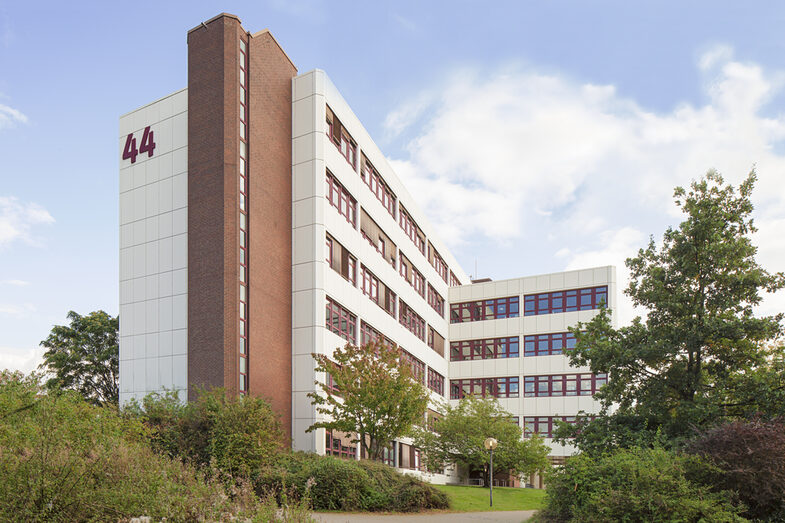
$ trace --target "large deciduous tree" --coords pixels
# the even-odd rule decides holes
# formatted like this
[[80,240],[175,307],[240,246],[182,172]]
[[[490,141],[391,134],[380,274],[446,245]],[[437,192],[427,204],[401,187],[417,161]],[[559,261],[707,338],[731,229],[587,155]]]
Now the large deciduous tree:
[[[782,314],[756,318],[752,309],[761,302],[761,291],[775,292],[785,285],[783,273],[770,274],[755,261],[756,248],[749,237],[756,231],[751,216],[753,208],[750,198],[756,178],[754,171],[736,188],[725,184],[721,176],[711,170],[705,177],[692,183],[689,190],[677,187],[673,198],[687,216],[677,228],[667,228],[659,248],[653,240],[625,263],[631,272],[631,282],[625,292],[635,305],[648,311],[645,319],[635,318],[631,325],[616,329],[612,327],[609,314],[603,310],[589,322],[572,329],[578,340],[576,348],[570,355],[572,365],[589,365],[594,373],[609,373],[609,382],[595,397],[603,402],[606,415],[585,427],[561,428],[559,436],[574,436],[583,450],[621,443],[602,427],[618,430],[621,425],[636,426],[634,444],[641,444],[640,429],[670,439],[688,435],[694,428],[710,424],[723,417],[743,416],[759,409],[761,405],[750,391],[771,380],[772,365],[779,361],[765,343],[780,334]],[[612,405],[618,408],[610,415]]]
[[505,411],[497,400],[470,397],[462,399],[456,406],[445,405],[442,417],[436,421],[432,431],[425,429],[416,430],[415,443],[423,452],[426,464],[430,470],[440,469],[449,464],[456,463],[470,469],[483,471],[486,486],[490,485],[489,468],[490,456],[484,445],[486,438],[493,437],[499,442],[493,457],[495,473],[529,474],[546,469],[549,464],[547,457],[550,450],[537,435],[523,441],[521,428],[511,420],[511,414]]
[[327,417],[327,421],[320,421],[307,428],[309,432],[319,428],[354,433],[358,437],[353,441],[358,443],[370,459],[377,460],[381,458],[383,450],[395,439],[409,433],[414,424],[422,423],[428,403],[429,394],[422,385],[415,380],[408,365],[400,361],[400,354],[398,350],[379,341],[361,346],[349,344],[334,351],[331,357],[321,354],[313,354],[316,364],[316,371],[332,377],[332,385],[321,381],[315,381],[320,390],[308,394],[318,413]]
[[57,325],[53,327],[49,336],[40,344],[47,349],[43,356],[44,362],[38,367],[50,376],[46,383],[48,388],[72,389],[78,392],[86,399],[97,404],[117,404],[119,392],[119,354],[118,339],[119,319],[110,315],[103,311],[96,311],[84,316],[70,310],[67,316],[71,324],[66,326]]

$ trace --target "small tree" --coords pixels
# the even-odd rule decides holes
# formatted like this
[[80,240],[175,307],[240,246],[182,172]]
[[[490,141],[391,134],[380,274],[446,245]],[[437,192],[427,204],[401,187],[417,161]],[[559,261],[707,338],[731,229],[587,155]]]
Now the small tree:
[[499,442],[494,454],[494,471],[528,475],[535,472],[545,470],[548,466],[547,456],[550,450],[537,435],[523,441],[521,428],[510,420],[511,415],[503,409],[497,400],[470,397],[462,399],[456,407],[444,406],[444,415],[435,423],[434,432],[423,429],[417,431],[415,437],[415,445],[423,450],[425,462],[429,469],[439,469],[450,463],[457,463],[472,469],[482,469],[486,486],[490,486],[489,467],[489,452],[485,449],[483,444],[486,438],[493,437]]
[[321,354],[312,354],[316,364],[316,371],[325,373],[332,377],[333,387],[319,381],[315,382],[320,390],[308,394],[318,413],[329,417],[328,421],[317,422],[308,428],[308,432],[321,428],[355,433],[359,436],[353,441],[359,444],[369,458],[375,460],[380,459],[383,451],[394,439],[408,434],[414,425],[423,421],[428,402],[429,394],[421,384],[415,381],[408,365],[400,364],[398,350],[378,341],[361,346],[349,344],[335,350],[331,358]]
[[117,404],[119,395],[119,351],[118,340],[119,318],[111,316],[103,311],[92,312],[85,317],[71,310],[67,316],[70,321],[68,326],[54,326],[46,340],[40,344],[48,350],[43,354],[44,362],[38,367],[51,376],[46,383],[47,388],[58,388],[75,390],[87,400],[97,404]]
[[[674,194],[676,203],[687,215],[679,227],[666,229],[661,248],[652,241],[626,262],[631,272],[631,282],[626,292],[634,304],[648,310],[647,319],[636,318],[629,326],[613,329],[607,311],[603,310],[589,322],[571,329],[578,341],[576,349],[569,354],[574,366],[588,365],[594,373],[609,373],[609,382],[596,395],[606,408],[617,404],[616,417],[624,416],[638,424],[644,421],[653,433],[659,428],[670,439],[686,436],[693,426],[705,426],[720,417],[743,414],[747,408],[759,408],[747,393],[747,405],[736,392],[749,391],[745,384],[762,368],[771,366],[761,346],[780,333],[782,315],[755,318],[752,308],[761,302],[761,291],[775,292],[785,285],[783,273],[770,274],[757,264],[750,236],[755,230],[751,216],[753,208],[750,198],[756,177],[753,171],[737,189],[724,183],[722,177],[712,171],[699,181],[693,182],[689,191],[677,186]],[[580,434],[577,441],[583,450]]]

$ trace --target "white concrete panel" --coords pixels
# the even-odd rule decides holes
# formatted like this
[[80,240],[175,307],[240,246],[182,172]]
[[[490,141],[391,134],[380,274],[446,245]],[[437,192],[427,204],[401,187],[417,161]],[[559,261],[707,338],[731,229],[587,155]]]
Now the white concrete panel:
[[172,329],[185,329],[187,326],[187,295],[175,295],[172,299]]
[[145,302],[146,316],[146,328],[145,332],[149,333],[158,332],[158,321],[159,315],[158,311],[159,301],[157,300],[150,300]]
[[120,376],[120,382],[119,386],[121,392],[126,393],[131,392],[133,388],[133,365],[131,360],[120,360],[119,364]]
[[164,331],[171,330],[172,328],[173,313],[172,304],[172,299],[173,298],[169,297],[159,299],[159,330]]
[[171,170],[171,174],[174,175],[186,172],[187,170],[187,147],[182,147],[175,150],[171,155],[171,161],[172,165]]
[[158,373],[160,386],[165,389],[169,389],[170,390],[174,388],[173,369],[173,360],[172,356],[163,356],[158,359]]
[[145,391],[146,381],[146,361],[143,357],[142,359],[135,359],[130,361],[133,367],[132,374],[133,372],[133,380],[132,389],[134,392],[141,391]]
[[181,148],[187,145],[187,113],[181,113],[176,115],[172,119],[172,143],[173,149]]
[[146,358],[158,358],[159,354],[159,345],[158,334],[156,331],[155,333],[147,334],[145,337],[145,342]]
[[136,221],[131,224],[132,232],[132,246],[135,246],[143,244],[147,241],[146,234],[145,224],[144,219]]
[[164,238],[159,241],[159,272],[171,271],[173,267],[173,241],[171,237],[167,238]]
[[172,208],[175,209],[187,206],[187,174],[183,173],[174,176],[172,179]]
[[165,238],[173,235],[173,212],[166,212],[158,216],[158,224],[159,228],[158,233],[158,238]]
[[146,317],[145,302],[137,302],[133,304],[133,321],[132,334],[136,335],[145,333],[146,325]]
[[145,285],[145,293],[146,299],[156,299],[159,297],[158,292],[158,276],[154,274],[144,277]]
[[173,178],[166,178],[158,182],[159,194],[159,211],[162,213],[171,211],[173,208]]
[[158,363],[157,358],[145,358],[146,368],[146,378],[145,391],[153,391],[158,390],[160,386],[158,370]]
[[120,227],[120,236],[119,245],[121,249],[127,248],[133,245],[133,224],[125,224]]
[[183,207],[172,212],[171,216],[172,218],[172,234],[175,235],[183,234],[187,232],[187,208]]
[[180,355],[187,354],[187,329],[172,330],[172,348],[171,353],[174,355]]
[[146,300],[146,295],[145,282],[143,277],[130,280],[132,287],[132,300],[130,301],[137,302]]
[[159,272],[159,241],[152,241],[144,245],[145,249],[145,264],[146,270],[145,274],[151,275]]
[[173,353],[173,335],[171,329],[166,331],[162,331],[158,333],[158,340],[159,354],[161,357],[166,356],[171,356]]
[[171,272],[172,278],[172,294],[174,295],[187,293],[187,268],[175,270]]
[[163,297],[172,296],[173,292],[173,272],[167,271],[168,272],[163,272],[158,275],[159,289],[159,297]]
[[129,303],[133,301],[133,289],[132,280],[124,280],[120,282],[120,287],[119,296],[121,305]]
[[171,269],[184,269],[187,265],[187,234],[181,234],[173,237],[172,242],[172,262]]
[[149,186],[153,184],[159,180],[159,174],[160,166],[159,157],[155,156],[153,158],[149,158],[144,162],[145,172],[145,183]]
[[187,355],[183,354],[178,355],[173,355],[172,361],[173,387],[180,389],[186,389],[188,385],[187,378]]
[[140,188],[144,186],[146,182],[146,172],[145,165],[139,161],[130,167],[131,175],[131,188],[134,189]]

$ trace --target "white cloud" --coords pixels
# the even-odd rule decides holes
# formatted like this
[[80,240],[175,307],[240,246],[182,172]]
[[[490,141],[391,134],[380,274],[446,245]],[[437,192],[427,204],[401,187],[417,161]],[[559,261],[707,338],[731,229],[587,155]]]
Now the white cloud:
[[0,303],[0,315],[6,315],[20,318],[33,316],[37,309],[32,303],[16,304]]
[[672,201],[673,189],[716,167],[730,183],[738,183],[755,164],[760,178],[755,193],[756,215],[767,245],[761,249],[761,260],[770,262],[769,270],[782,270],[785,216],[785,153],[785,116],[770,116],[763,111],[768,102],[783,93],[783,72],[765,70],[760,65],[735,61],[730,47],[712,47],[695,64],[703,76],[704,104],[681,103],[668,111],[655,111],[619,94],[613,85],[582,84],[565,77],[522,67],[501,69],[490,74],[477,70],[460,70],[447,79],[442,89],[416,95],[388,115],[388,128],[402,130],[417,120],[406,157],[390,159],[394,168],[424,208],[444,239],[453,246],[482,236],[508,245],[521,242],[552,251],[553,261],[571,267],[614,264],[619,268],[619,289],[626,287],[623,261],[644,245],[650,232],[658,239],[666,225],[677,223],[681,214]]
[[0,248],[18,240],[29,243],[35,243],[32,234],[32,228],[37,225],[54,223],[54,219],[47,210],[35,203],[29,202],[20,202],[16,197],[0,197]]
[[5,280],[0,280],[0,285],[7,285],[20,287],[22,286],[26,286],[30,284],[30,282],[22,280],[14,279],[9,279]]
[[0,347],[0,370],[20,371],[26,374],[37,369],[38,365],[43,362],[43,356],[45,349],[41,347],[29,348],[22,348]]
[[16,123],[26,124],[28,121],[28,117],[18,110],[4,104],[0,104],[0,129],[13,127]]

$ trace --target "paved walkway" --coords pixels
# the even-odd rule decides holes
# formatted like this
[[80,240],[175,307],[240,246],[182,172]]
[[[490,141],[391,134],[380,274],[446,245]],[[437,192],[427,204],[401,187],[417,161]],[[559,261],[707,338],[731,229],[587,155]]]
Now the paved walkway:
[[437,513],[413,515],[398,514],[392,515],[386,515],[339,513],[314,513],[313,515],[316,520],[323,523],[349,523],[370,522],[393,523],[417,523],[421,522],[448,523],[519,523],[528,519],[534,514],[534,510],[527,511],[466,512],[460,513]]

